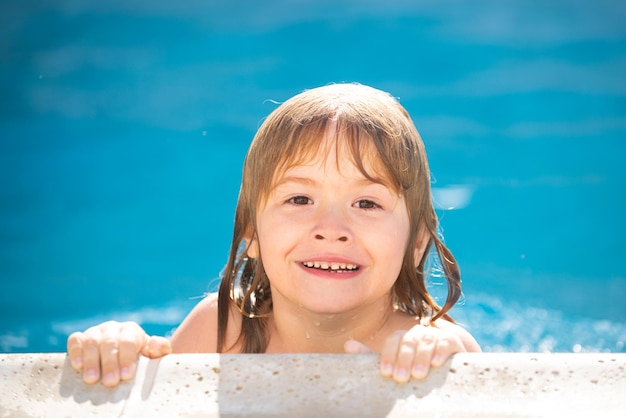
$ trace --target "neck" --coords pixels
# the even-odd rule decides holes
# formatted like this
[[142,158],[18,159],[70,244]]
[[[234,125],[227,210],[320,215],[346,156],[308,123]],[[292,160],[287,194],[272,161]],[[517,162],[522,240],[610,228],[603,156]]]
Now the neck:
[[378,349],[385,326],[393,313],[393,309],[387,297],[351,311],[331,314],[311,312],[300,306],[294,306],[288,302],[277,300],[273,301],[273,312],[269,319],[270,340],[267,353],[287,353],[291,352],[312,353],[344,353],[344,342],[352,339],[363,343],[375,351],[379,351]]

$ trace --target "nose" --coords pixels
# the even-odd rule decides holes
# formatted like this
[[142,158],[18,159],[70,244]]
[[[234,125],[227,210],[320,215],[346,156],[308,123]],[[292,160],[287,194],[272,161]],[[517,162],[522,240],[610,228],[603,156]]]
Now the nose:
[[347,242],[352,239],[352,235],[347,214],[339,208],[333,207],[326,207],[322,208],[319,208],[316,221],[312,231],[314,239],[319,241],[326,240],[329,242]]

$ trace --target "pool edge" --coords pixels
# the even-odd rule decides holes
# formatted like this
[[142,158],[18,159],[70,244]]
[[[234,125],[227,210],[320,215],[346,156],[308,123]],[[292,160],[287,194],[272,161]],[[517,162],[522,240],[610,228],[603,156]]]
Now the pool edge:
[[80,374],[71,368],[65,354],[58,353],[34,354],[0,354],[0,416],[32,417],[37,416],[229,416],[234,417],[307,416],[413,416],[419,414],[427,416],[481,417],[500,416],[526,417],[545,416],[585,416],[626,417],[626,402],[622,399],[626,389],[626,354],[604,353],[569,354],[503,353],[457,354],[441,368],[433,370],[427,379],[400,385],[379,377],[377,355],[307,354],[254,355],[184,354],[166,356],[157,360],[140,359],[136,378],[110,390],[100,385],[84,385]]

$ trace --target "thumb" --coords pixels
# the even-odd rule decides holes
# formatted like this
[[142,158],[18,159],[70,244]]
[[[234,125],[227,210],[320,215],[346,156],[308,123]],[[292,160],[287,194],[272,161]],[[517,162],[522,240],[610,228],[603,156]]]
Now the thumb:
[[355,340],[349,340],[344,343],[344,349],[346,353],[351,354],[362,354],[373,353],[373,351],[367,346],[362,343]]

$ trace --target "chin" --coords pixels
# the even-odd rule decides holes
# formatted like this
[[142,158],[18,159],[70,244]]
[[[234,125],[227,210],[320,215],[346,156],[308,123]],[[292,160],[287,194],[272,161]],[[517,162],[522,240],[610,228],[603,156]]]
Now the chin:
[[336,315],[351,311],[358,307],[358,304],[346,303],[347,301],[343,300],[339,303],[335,303],[331,300],[323,300],[315,302],[309,301],[303,302],[299,304],[304,309],[313,313],[323,315]]

